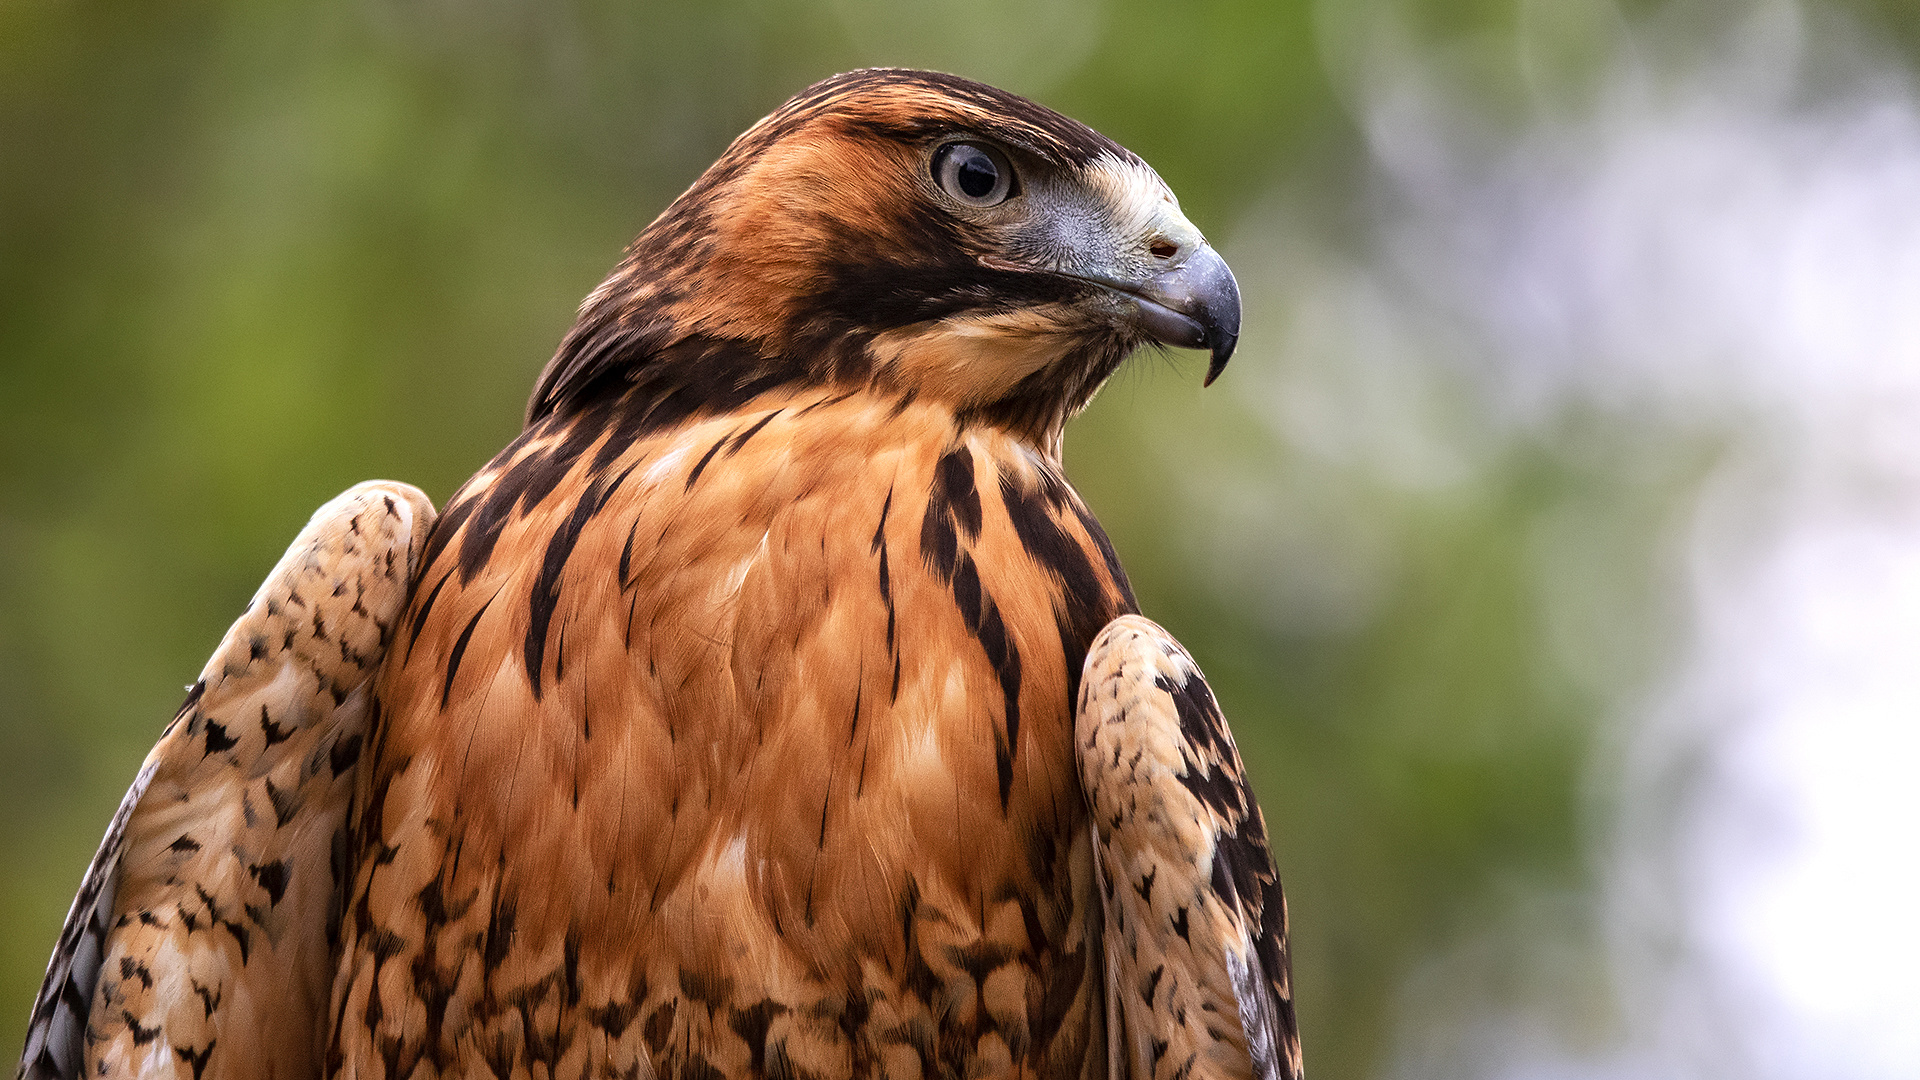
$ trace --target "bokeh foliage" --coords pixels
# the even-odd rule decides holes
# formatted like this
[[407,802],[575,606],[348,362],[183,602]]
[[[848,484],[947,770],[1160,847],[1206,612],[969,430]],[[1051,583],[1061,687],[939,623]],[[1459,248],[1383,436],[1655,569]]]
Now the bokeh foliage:
[[[540,4],[525,0],[259,4],[220,0],[145,5],[14,0],[0,5],[0,741],[0,921],[0,1047],[14,1048],[65,907],[118,796],[215,641],[312,508],[358,479],[394,476],[443,499],[515,432],[531,378],[626,241],[751,121],[814,78],[869,63],[925,64],[990,78],[1094,124],[1154,163],[1240,271],[1249,298],[1247,346],[1220,388],[1200,395],[1194,359],[1142,360],[1069,433],[1070,472],[1110,528],[1148,610],[1186,640],[1221,692],[1259,786],[1292,902],[1300,1011],[1313,1075],[1355,1078],[1384,1070],[1414,994],[1526,993],[1527,976],[1493,972],[1466,989],[1420,974],[1492,934],[1500,960],[1442,970],[1525,968],[1527,897],[1563,896],[1575,931],[1588,919],[1590,763],[1610,708],[1659,668],[1662,519],[1711,447],[1686,446],[1646,470],[1613,466],[1647,433],[1591,417],[1496,441],[1461,481],[1411,486],[1289,442],[1235,380],[1285,380],[1302,360],[1282,347],[1287,288],[1251,222],[1277,201],[1329,252],[1362,247],[1363,144],[1324,57],[1327,12],[1304,0],[939,5],[917,10],[857,1]],[[1286,528],[1358,528],[1370,553],[1363,598],[1331,620],[1293,619],[1267,575],[1316,577],[1332,543],[1273,546],[1276,515]],[[1651,645],[1600,683],[1576,668],[1547,611],[1569,575]],[[1513,2],[1401,4],[1417,38],[1484,42],[1512,31]],[[1541,557],[1556,528],[1592,541],[1594,520],[1611,524],[1591,561]],[[1483,422],[1468,402],[1448,423],[1467,433]]]

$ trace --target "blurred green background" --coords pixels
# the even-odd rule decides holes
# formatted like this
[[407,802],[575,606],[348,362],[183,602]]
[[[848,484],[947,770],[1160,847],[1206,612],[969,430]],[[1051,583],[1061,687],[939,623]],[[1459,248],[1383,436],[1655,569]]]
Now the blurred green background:
[[[1069,473],[1110,529],[1147,610],[1187,642],[1220,691],[1262,796],[1295,921],[1296,991],[1312,1076],[1436,1075],[1456,1020],[1547,1001],[1557,1039],[1605,1042],[1620,1024],[1600,943],[1595,838],[1608,814],[1609,719],[1665,674],[1682,619],[1664,539],[1722,445],[1712,426],[1577,406],[1520,426],[1500,420],[1465,362],[1370,374],[1344,324],[1320,325],[1299,298],[1379,256],[1360,88],[1378,69],[1348,67],[1357,9],[1388,20],[1408,56],[1441,57],[1487,124],[1519,123],[1541,107],[1543,78],[1577,97],[1609,26],[1664,17],[1657,4],[1592,5],[1537,49],[1541,5],[1494,0],[1319,5],[1301,0],[978,0],[972,3],[538,3],[531,0],[99,3],[0,0],[0,924],[0,1048],[12,1053],[68,901],[120,793],[218,637],[313,508],[353,482],[378,475],[420,484],[439,502],[515,432],[532,378],[624,244],[748,124],[817,77],[875,63],[937,67],[997,82],[1092,124],[1153,162],[1238,271],[1247,297],[1245,346],[1219,386],[1202,394],[1196,355],[1142,356],[1068,432]],[[1912,6],[1861,1],[1847,15],[1902,58],[1920,38]],[[1394,334],[1393,296],[1357,324]],[[1473,352],[1473,342],[1425,341],[1435,355]]]

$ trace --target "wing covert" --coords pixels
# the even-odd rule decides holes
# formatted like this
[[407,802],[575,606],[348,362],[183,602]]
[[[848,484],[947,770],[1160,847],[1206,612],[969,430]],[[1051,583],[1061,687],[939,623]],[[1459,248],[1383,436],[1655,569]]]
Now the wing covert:
[[18,1075],[25,1080],[108,1076],[275,1077],[317,1076],[340,904],[336,847],[354,787],[354,771],[376,710],[371,683],[403,607],[435,511],[428,498],[411,486],[378,480],[351,488],[318,510],[225,636],[123,799],[71,909],[34,1007]]
[[1137,1080],[1228,1077],[1300,1080],[1301,1057],[1291,993],[1286,911],[1262,821],[1229,729],[1196,663],[1164,629],[1144,617],[1128,614],[1106,625],[1086,657],[1075,725],[1080,774],[1094,819],[1104,909],[1111,1073]]

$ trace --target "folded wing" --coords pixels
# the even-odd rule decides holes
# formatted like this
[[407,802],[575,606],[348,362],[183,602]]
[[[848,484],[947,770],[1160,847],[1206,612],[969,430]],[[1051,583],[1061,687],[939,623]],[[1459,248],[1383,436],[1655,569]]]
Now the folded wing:
[[1114,620],[1097,637],[1085,660],[1076,723],[1077,759],[1096,828],[1104,910],[1111,1071],[1115,1077],[1149,1080],[1255,1077],[1261,1080],[1300,1080],[1301,1056],[1291,994],[1285,905],[1267,842],[1265,826],[1225,720],[1195,662],[1167,632],[1146,618],[1130,615]]
[[300,1078],[317,1076],[338,931],[344,835],[356,767],[377,711],[370,684],[405,605],[413,571],[435,514],[425,495],[406,485],[378,480],[356,486],[319,509],[227,634],[143,766],[115,816],[68,916],[34,1009],[19,1073],[26,1080],[139,1076]]

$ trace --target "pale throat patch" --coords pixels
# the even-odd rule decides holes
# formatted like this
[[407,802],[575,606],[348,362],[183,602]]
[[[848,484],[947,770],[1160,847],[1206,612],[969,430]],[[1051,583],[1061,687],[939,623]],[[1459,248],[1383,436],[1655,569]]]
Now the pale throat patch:
[[991,403],[1023,378],[1064,357],[1074,344],[1072,336],[1063,333],[1063,324],[1079,318],[1064,306],[1048,305],[1043,307],[956,316],[930,324],[920,324],[879,334],[870,345],[873,355],[883,366],[892,367],[931,398],[962,407]]

